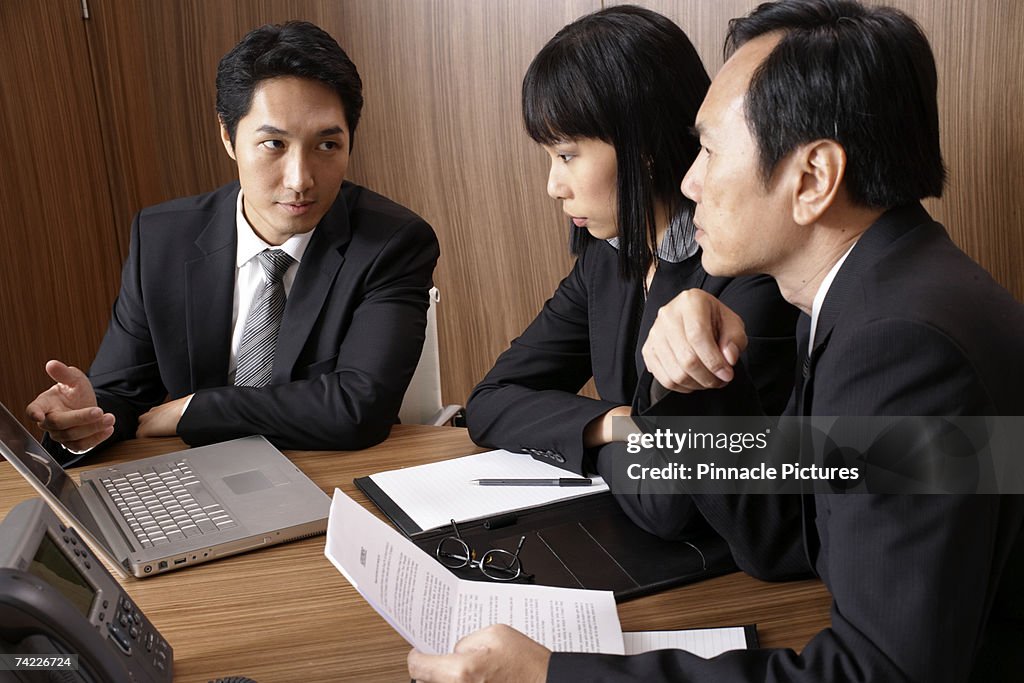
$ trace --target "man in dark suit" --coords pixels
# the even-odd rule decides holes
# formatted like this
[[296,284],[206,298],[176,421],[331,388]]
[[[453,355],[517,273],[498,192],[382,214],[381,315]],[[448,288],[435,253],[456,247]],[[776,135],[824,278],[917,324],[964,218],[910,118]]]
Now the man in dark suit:
[[[935,66],[927,40],[913,21],[897,10],[865,7],[850,0],[781,0],[729,25],[730,58],[714,81],[696,120],[703,150],[681,187],[697,204],[695,223],[707,272],[723,277],[765,272],[775,278],[784,297],[804,312],[797,329],[801,360],[788,413],[802,416],[1011,416],[1024,414],[1023,307],[952,243],[942,226],[932,221],[918,200],[941,194],[944,172],[939,145]],[[616,681],[807,681],[943,682],[1016,680],[1020,674],[1024,506],[1019,495],[708,495],[692,498],[701,514],[729,543],[740,566],[756,576],[775,577],[803,568],[818,574],[833,595],[832,624],[812,639],[799,655],[789,649],[735,651],[708,661],[676,649],[629,656],[551,653],[508,627],[494,627],[468,636],[443,658],[410,653],[410,670],[419,680]],[[646,365],[661,385],[678,393],[726,385],[746,339],[741,318],[708,293],[691,289],[663,308],[643,348]],[[671,520],[647,520],[650,527],[671,526]]]
[[237,163],[239,180],[208,194],[173,201],[140,211],[133,222],[130,250],[110,325],[88,375],[54,360],[46,368],[56,383],[28,406],[27,412],[48,434],[52,449],[61,459],[122,438],[177,435],[193,445],[261,433],[282,448],[358,449],[380,442],[387,436],[421,352],[432,273],[439,250],[432,229],[414,213],[375,193],[344,180],[362,104],[361,81],[354,65],[330,35],[310,23],[293,22],[253,30],[220,61],[217,78],[217,106],[224,148]]

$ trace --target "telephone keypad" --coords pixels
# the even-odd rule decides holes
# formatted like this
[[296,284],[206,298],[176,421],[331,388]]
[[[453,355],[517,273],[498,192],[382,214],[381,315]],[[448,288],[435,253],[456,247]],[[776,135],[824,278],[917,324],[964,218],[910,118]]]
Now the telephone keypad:
[[[124,680],[171,683],[172,649],[146,617],[134,604],[114,578],[95,558],[90,547],[75,530],[61,523],[41,499],[32,499],[19,504],[0,525],[4,527],[9,523],[22,535],[29,534],[35,545],[28,543],[26,552],[28,560],[36,556],[36,549],[48,538],[55,545],[67,563],[81,574],[81,582],[93,589],[95,600],[85,617],[90,626],[103,636],[110,654],[120,653],[116,656],[128,677]],[[53,601],[60,597],[56,588],[42,591],[47,600]],[[27,572],[18,569],[14,576],[15,580]],[[31,580],[39,581],[38,577],[30,575]],[[62,623],[54,628],[66,628]]]
[[108,622],[107,627],[112,639],[126,656],[131,654],[131,642],[119,628],[112,622]]

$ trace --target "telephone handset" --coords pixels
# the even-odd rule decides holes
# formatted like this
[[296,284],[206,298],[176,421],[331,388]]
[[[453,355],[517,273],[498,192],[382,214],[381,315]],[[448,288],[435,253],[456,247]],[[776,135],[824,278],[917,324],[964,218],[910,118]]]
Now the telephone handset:
[[[58,680],[79,683],[133,682],[159,683],[172,681],[172,649],[112,576],[72,529],[64,525],[40,498],[23,501],[12,510],[0,526],[0,651],[15,654],[60,655],[77,654],[79,670],[58,672],[65,675]],[[0,682],[50,680],[51,671],[0,671]]]

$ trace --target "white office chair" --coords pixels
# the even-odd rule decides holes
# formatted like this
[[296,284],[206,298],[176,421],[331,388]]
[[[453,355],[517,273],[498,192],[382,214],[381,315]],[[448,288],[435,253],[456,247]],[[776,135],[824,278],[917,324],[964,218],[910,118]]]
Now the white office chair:
[[442,405],[438,341],[436,318],[436,307],[440,300],[439,290],[434,286],[429,292],[430,304],[428,310],[424,344],[418,364],[403,400],[399,414],[401,422],[407,424],[423,424],[440,426],[450,423],[463,406],[456,404]]

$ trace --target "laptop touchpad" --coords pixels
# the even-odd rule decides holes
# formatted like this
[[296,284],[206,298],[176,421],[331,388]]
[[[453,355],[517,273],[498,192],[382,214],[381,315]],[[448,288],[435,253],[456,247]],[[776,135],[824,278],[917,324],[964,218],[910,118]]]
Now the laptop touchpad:
[[224,477],[223,482],[237,495],[242,495],[274,487],[274,485],[260,470],[252,470]]

